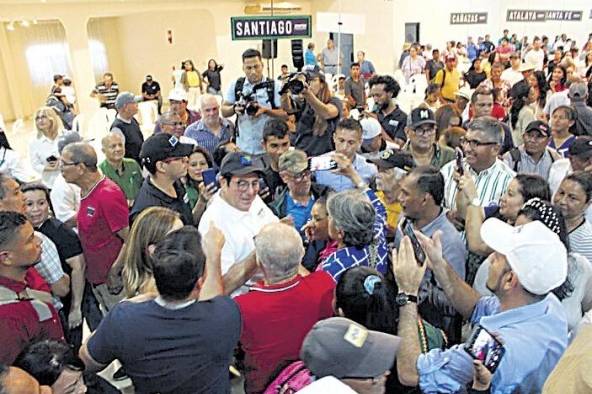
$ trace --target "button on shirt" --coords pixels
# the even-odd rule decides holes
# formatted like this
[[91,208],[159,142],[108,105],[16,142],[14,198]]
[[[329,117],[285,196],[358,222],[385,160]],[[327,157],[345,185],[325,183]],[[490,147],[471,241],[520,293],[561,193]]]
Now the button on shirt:
[[230,140],[234,133],[234,126],[227,119],[220,118],[221,127],[218,136],[211,132],[202,120],[187,127],[184,133],[185,136],[195,141],[197,145],[207,150],[212,157],[217,145],[221,142]]
[[554,161],[549,150],[546,150],[539,160],[535,162],[535,160],[528,154],[526,152],[522,146],[520,148],[519,146],[520,160],[516,165],[509,151],[503,157],[503,161],[512,169],[516,168],[516,172],[522,174],[533,174],[538,175],[548,180],[548,178],[551,167]]
[[374,239],[373,244],[376,245],[375,254],[371,249],[371,245],[367,245],[362,248],[352,246],[339,249],[331,254],[321,263],[317,269],[328,272],[337,283],[341,275],[348,269],[352,267],[363,266],[369,266],[374,268],[383,274],[387,272],[387,260],[388,250],[386,242],[386,211],[379,199],[371,189],[367,189],[366,194],[375,210],[375,221],[373,227]]
[[[332,189],[337,192],[355,188],[355,186],[350,179],[343,175],[337,174],[329,170],[315,171],[316,183],[324,185]],[[353,166],[363,180],[368,183],[377,175],[377,169],[375,165],[366,161],[365,158],[358,154],[357,153],[353,162]],[[323,157],[327,156],[331,156],[336,152],[332,151],[321,156]]]
[[[250,154],[263,154],[264,150],[261,143],[262,139],[263,127],[270,116],[266,115],[261,115],[256,117],[250,116],[245,113],[237,117],[237,124],[238,134],[236,140],[237,146],[243,151]],[[245,77],[242,91],[244,95],[252,92],[259,105],[268,108],[272,108],[268,95],[267,89],[262,87],[253,92],[253,84]],[[224,101],[231,105],[236,103],[235,92],[236,80],[229,85]],[[274,95],[275,107],[279,108],[281,104],[279,92],[282,86],[280,81],[269,81],[274,84]]]
[[[514,178],[515,174],[506,164],[497,159],[494,164],[489,168],[477,174],[470,166],[469,170],[476,186],[479,201],[482,208],[492,202],[498,202],[503,194],[507,189],[509,182]],[[445,197],[444,206],[449,209],[455,209],[455,199],[457,191],[457,182],[452,178],[455,168],[455,161],[447,163],[441,170],[445,181]]]
[[[504,343],[505,353],[491,381],[491,393],[540,393],[546,379],[567,347],[567,324],[564,311],[559,301],[553,294],[548,294],[545,299],[536,303],[500,312],[500,303],[497,297],[483,297],[476,305],[471,318],[471,324],[479,324],[489,331],[498,333]],[[472,358],[462,349],[462,345],[458,345],[444,351],[437,349],[418,357],[417,366],[421,391],[426,393],[457,392],[472,380]]]

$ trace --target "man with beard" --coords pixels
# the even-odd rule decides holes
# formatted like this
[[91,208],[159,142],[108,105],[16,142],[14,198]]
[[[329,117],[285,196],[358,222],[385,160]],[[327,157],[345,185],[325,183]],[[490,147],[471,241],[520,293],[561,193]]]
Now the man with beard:
[[406,140],[405,129],[407,122],[407,114],[392,100],[397,97],[401,89],[399,84],[391,77],[387,75],[379,76],[377,75],[369,80],[370,93],[375,103],[370,116],[377,118],[383,129],[391,140],[403,147]]
[[539,175],[545,179],[548,179],[551,166],[555,160],[561,159],[560,155],[554,150],[547,147],[551,134],[550,128],[545,122],[539,121],[533,121],[527,126],[523,135],[524,144],[507,152],[503,157],[504,162],[517,173],[535,174]]

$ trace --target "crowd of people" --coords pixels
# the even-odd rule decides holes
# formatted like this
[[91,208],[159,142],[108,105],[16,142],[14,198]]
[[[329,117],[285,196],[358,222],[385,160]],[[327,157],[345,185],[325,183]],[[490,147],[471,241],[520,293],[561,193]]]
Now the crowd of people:
[[[164,103],[159,84],[148,74],[140,96],[120,91],[109,72],[92,92],[102,106],[117,110],[117,116],[101,143],[102,162],[92,144],[70,129],[72,105],[64,78],[58,75],[47,104],[34,112],[36,135],[29,147],[29,163],[11,148],[5,133],[0,131],[0,393],[41,393],[115,392],[115,388],[96,374],[117,359],[121,366],[112,379],[130,378],[136,393],[226,393],[242,378],[245,393],[462,393],[581,393],[590,391],[592,295],[592,33],[582,52],[563,34],[552,43],[545,37],[519,39],[506,30],[496,46],[487,35],[474,43],[449,42],[443,50],[415,43],[406,46],[400,62],[402,79],[379,73],[360,50],[348,76],[338,74],[341,57],[331,39],[318,55],[309,44],[303,69],[290,73],[287,65],[278,79],[265,78],[261,52],[251,48],[242,53],[243,75],[230,81],[222,97],[221,66],[212,59],[203,75],[187,59]],[[397,100],[403,85],[420,75],[428,81],[424,101],[406,113]],[[160,116],[154,130],[146,133],[135,118],[140,100],[156,100]],[[467,71],[458,66],[464,57],[471,63]],[[84,337],[83,323],[93,334]]]

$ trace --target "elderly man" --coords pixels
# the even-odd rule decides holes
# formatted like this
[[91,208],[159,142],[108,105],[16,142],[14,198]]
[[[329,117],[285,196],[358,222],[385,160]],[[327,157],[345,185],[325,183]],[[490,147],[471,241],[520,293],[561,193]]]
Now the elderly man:
[[[442,205],[444,194],[444,178],[437,168],[428,166],[414,168],[400,183],[399,200],[401,204],[404,220],[409,220],[413,228],[430,238],[437,230],[442,232],[442,242],[444,258],[461,278],[465,278],[465,263],[467,252],[465,244],[460,234],[448,219]],[[454,344],[460,340],[460,332],[454,324],[461,322],[456,319],[456,312],[445,295],[440,284],[434,281],[432,271],[427,271],[420,287],[418,306],[422,312],[422,317],[432,324],[445,330],[449,338]],[[403,234],[398,228],[395,235],[395,246],[399,247]]]
[[134,160],[139,163],[139,153],[144,139],[139,124],[134,117],[138,110],[138,100],[132,93],[126,92],[122,92],[117,97],[115,103],[115,107],[118,111],[117,116],[110,128],[111,132],[121,135],[124,141],[125,147],[125,156]]
[[[73,184],[66,182],[60,172],[57,177],[51,190],[50,197],[54,214],[57,219],[65,223],[68,227],[73,228],[77,226],[76,219],[80,204],[80,188]],[[58,141],[58,152],[61,154],[64,148],[69,144],[82,141],[82,138],[79,133],[66,133]]]
[[179,179],[187,174],[188,156],[192,153],[193,145],[181,143],[176,136],[172,136],[166,133],[159,133],[148,138],[144,144],[140,153],[143,165],[150,175],[144,180],[130,213],[130,222],[134,221],[138,214],[148,207],[159,206],[168,208],[179,213],[180,217],[184,224],[189,225],[197,223],[190,206],[185,197],[185,190]]
[[98,169],[96,153],[90,144],[81,142],[68,145],[61,154],[60,165],[62,175],[67,182],[75,184],[81,188],[81,202],[77,217],[78,231],[86,264],[86,279],[91,285],[95,296],[106,313],[110,310],[123,298],[120,274],[123,263],[120,256],[129,232],[127,215],[128,211],[127,201],[119,186],[109,179],[104,177]]
[[141,168],[135,160],[124,157],[125,153],[124,141],[120,134],[115,133],[111,133],[102,138],[102,150],[105,155],[105,160],[99,164],[99,168],[103,174],[117,184],[121,188],[125,195],[129,206],[131,207],[140,189],[143,179]]
[[438,143],[439,136],[436,127],[436,123],[434,113],[428,108],[419,107],[412,110],[410,115],[411,119],[411,124],[406,128],[407,142],[404,149],[410,152],[414,160],[417,165],[431,165],[440,169],[447,163],[455,159],[454,151],[450,147],[442,146]]
[[[567,324],[563,307],[551,291],[564,283],[567,277],[567,252],[559,237],[538,220],[515,228],[495,218],[486,221],[481,228],[481,238],[494,252],[486,285],[496,296],[483,297],[459,277],[443,257],[439,231],[430,239],[418,233],[420,241],[428,257],[436,279],[443,287],[454,308],[478,330],[484,329],[495,334],[503,344],[505,351],[492,375],[490,392],[495,393],[518,392],[540,392],[545,381],[567,346]],[[422,392],[459,392],[473,379],[474,361],[461,344],[444,351],[437,349],[421,355],[417,334],[417,294],[426,266],[417,264],[410,240],[405,237],[397,253],[393,253],[393,269],[400,293],[396,297],[399,308],[398,334],[403,338],[400,351],[397,357],[397,369],[401,383],[411,386],[419,385]],[[487,353],[483,364],[489,368],[492,354]]]
[[[168,96],[169,104],[169,111],[177,113],[181,119],[181,121],[185,128],[197,122],[201,119],[201,114],[187,108],[188,99],[187,92],[181,88],[176,88],[171,90]],[[161,126],[157,123],[154,130],[154,134],[161,133]]]
[[[199,223],[199,230],[202,235],[206,234],[212,223],[223,232],[225,239],[221,260],[225,294],[230,294],[242,286],[252,277],[256,270],[254,254],[254,238],[265,224],[278,222],[277,218],[258,195],[259,189],[259,179],[262,174],[263,169],[258,161],[251,156],[240,152],[228,153],[221,164],[219,174],[220,190],[211,200]],[[242,292],[247,291],[243,287]]]
[[[23,214],[15,212],[0,212],[0,279],[0,290],[2,297],[0,308],[0,363],[11,364],[31,341],[43,339],[63,339],[63,333],[57,312],[52,303],[52,299],[48,286],[33,267],[42,256],[41,239],[36,236],[32,225]],[[31,298],[22,298],[17,294],[26,291],[30,292]]]
[[297,359],[303,339],[317,321],[333,316],[332,302],[335,283],[327,273],[318,271],[306,276],[299,275],[299,268],[305,252],[300,235],[292,226],[280,223],[266,225],[257,235],[255,242],[257,262],[263,273],[264,279],[251,288],[250,292],[235,298],[241,312],[242,324],[240,343],[245,353],[245,392],[250,393],[258,393],[263,391],[278,365]]
[[197,145],[195,140],[184,135],[185,126],[180,117],[176,112],[170,111],[161,115],[157,121],[157,125],[162,133],[173,135],[178,138],[180,142],[186,144]]
[[200,146],[207,150],[213,156],[214,150],[221,142],[230,140],[234,138],[234,127],[231,122],[220,116],[220,106],[215,95],[205,94],[200,97],[200,110],[202,117],[200,121],[188,126],[185,130],[184,135],[194,140]]
[[289,216],[293,219],[295,228],[299,231],[307,223],[311,216],[312,207],[317,199],[327,194],[329,189],[325,186],[319,185],[312,181],[306,153],[300,150],[294,149],[284,153],[279,157],[278,166],[278,171],[285,185],[278,190],[274,199],[270,205],[270,207],[279,218]]
[[[360,123],[353,119],[344,119],[338,123],[336,130],[333,137],[335,148],[334,152],[329,152],[319,157],[335,159],[335,155],[352,163],[354,169],[360,176],[363,182],[369,184],[378,171],[375,165],[367,162],[365,158],[358,154],[362,144],[362,137],[363,133]],[[320,170],[315,173],[317,183],[327,186],[338,192],[341,191],[354,188],[361,188],[360,185],[353,184],[351,180],[337,171]]]

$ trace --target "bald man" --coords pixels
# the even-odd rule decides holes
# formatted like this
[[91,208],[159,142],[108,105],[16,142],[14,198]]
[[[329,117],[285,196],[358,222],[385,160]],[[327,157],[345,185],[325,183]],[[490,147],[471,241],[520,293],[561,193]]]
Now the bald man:
[[194,140],[200,146],[206,149],[212,156],[215,149],[218,144],[224,141],[234,140],[234,125],[226,119],[220,116],[220,106],[216,97],[210,94],[205,94],[200,97],[200,107],[202,118],[200,121],[189,126],[185,131],[184,135]]
[[60,160],[60,168],[65,181],[81,187],[81,202],[77,217],[79,234],[86,263],[86,278],[105,314],[117,303],[123,298],[121,278],[122,260],[120,256],[129,231],[128,214],[128,203],[122,190],[116,183],[104,177],[98,169],[96,153],[90,144],[83,142],[77,142],[64,147]]
[[121,188],[125,195],[128,202],[128,206],[131,207],[139,191],[143,181],[142,170],[136,161],[125,157],[125,148],[123,139],[118,133],[109,133],[102,140],[102,151],[105,156],[105,160],[99,164],[99,168],[103,174],[117,184]]

